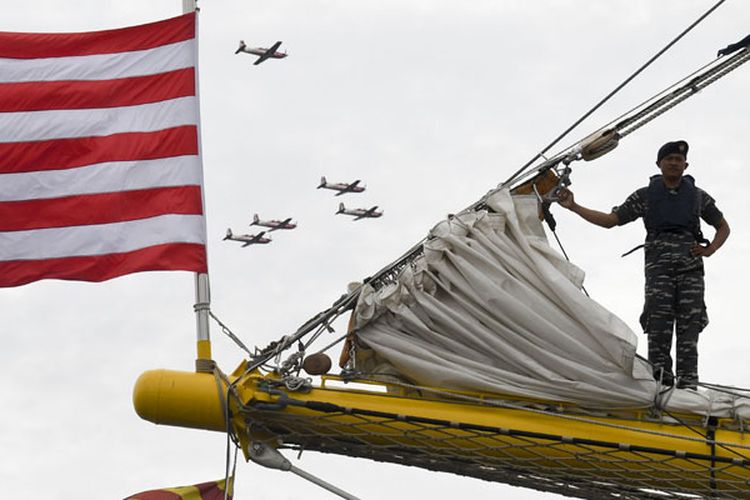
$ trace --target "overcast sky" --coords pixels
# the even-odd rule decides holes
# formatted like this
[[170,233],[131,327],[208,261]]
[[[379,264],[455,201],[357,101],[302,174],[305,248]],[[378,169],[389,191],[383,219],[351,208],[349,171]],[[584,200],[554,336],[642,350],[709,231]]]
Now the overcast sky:
[[[213,311],[249,345],[262,346],[289,333],[341,295],[349,282],[371,275],[420,240],[444,216],[468,206],[507,177],[705,11],[715,0],[510,1],[340,0],[258,2],[231,0],[200,3],[200,92]],[[131,390],[140,372],[157,368],[192,370],[195,356],[194,289],[191,273],[144,273],[97,284],[47,281],[0,291],[3,343],[0,353],[0,482],[3,498],[115,499],[147,489],[197,483],[223,477],[225,440],[222,434],[153,425],[140,419],[132,409]],[[667,140],[684,139],[691,143],[688,172],[718,201],[733,231],[727,245],[707,261],[707,303],[711,322],[699,343],[701,380],[747,387],[750,383],[746,314],[750,223],[743,218],[748,206],[747,134],[750,117],[750,66],[743,67],[627,138],[610,155],[591,163],[574,165],[572,188],[579,202],[606,211],[655,174],[656,149]],[[637,331],[642,302],[642,254],[618,257],[643,239],[641,222],[608,231],[591,226],[557,206],[558,234],[572,260],[585,270],[588,293]],[[500,484],[355,459],[305,453],[295,464],[362,498],[558,498]],[[556,152],[712,60],[720,48],[749,34],[750,2],[730,0],[552,151]],[[181,14],[181,1],[27,0],[6,5],[0,20],[2,31],[87,31],[145,23]],[[236,499],[329,499],[332,495],[296,477],[250,464],[238,465]],[[227,227],[246,233],[254,211],[266,218],[294,217],[300,228],[274,236],[273,244],[244,248],[220,240]],[[265,47],[280,39],[290,57],[253,67],[250,55],[233,55],[239,40]],[[215,357],[224,371],[232,371],[243,354],[214,326],[212,332]],[[315,188],[322,174],[332,181],[364,180],[366,193],[339,198]],[[386,213],[381,219],[356,222],[334,213],[340,200],[353,207],[379,205]],[[639,353],[645,355],[645,339],[640,335]]]

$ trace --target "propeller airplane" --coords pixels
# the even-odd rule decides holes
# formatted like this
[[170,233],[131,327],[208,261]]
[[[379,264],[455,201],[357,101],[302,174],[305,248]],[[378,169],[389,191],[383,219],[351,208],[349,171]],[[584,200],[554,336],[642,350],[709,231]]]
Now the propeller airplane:
[[254,55],[259,56],[257,60],[252,65],[257,65],[270,58],[279,59],[285,58],[289,54],[277,50],[282,43],[282,41],[278,41],[269,48],[255,47],[247,47],[244,41],[241,40],[235,54],[242,52]]

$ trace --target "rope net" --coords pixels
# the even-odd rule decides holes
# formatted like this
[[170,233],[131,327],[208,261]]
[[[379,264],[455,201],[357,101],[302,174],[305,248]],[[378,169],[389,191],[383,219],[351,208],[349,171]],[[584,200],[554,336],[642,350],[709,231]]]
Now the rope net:
[[[733,450],[728,445],[707,440],[696,440],[696,435],[682,436],[670,433],[670,439],[655,439],[650,446],[590,439],[589,435],[578,437],[565,436],[520,429],[504,428],[438,419],[429,417],[341,407],[331,403],[293,400],[284,397],[281,404],[242,405],[240,412],[249,439],[282,449],[323,452],[418,467],[429,470],[445,472],[580,498],[656,499],[673,498],[750,498],[750,460],[742,455],[744,444]],[[560,417],[560,426],[547,426],[555,432],[565,432],[565,420]],[[405,409],[410,407],[408,398],[400,398]]]

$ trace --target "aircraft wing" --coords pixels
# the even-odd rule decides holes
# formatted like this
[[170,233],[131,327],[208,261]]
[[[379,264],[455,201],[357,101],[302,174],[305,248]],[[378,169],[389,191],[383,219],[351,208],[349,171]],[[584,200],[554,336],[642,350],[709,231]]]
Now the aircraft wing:
[[270,55],[273,55],[280,46],[282,43],[282,41],[278,41],[272,45],[268,50],[269,53],[270,51]]
[[373,217],[373,215],[378,207],[379,206],[374,206],[369,209],[366,210],[354,219],[355,221],[358,220],[365,218],[369,218]]
[[354,182],[346,184],[340,184],[338,188],[338,192],[335,196],[340,196],[340,195],[352,192],[354,192],[354,190],[361,181],[362,180],[355,180]]
[[257,65],[261,63],[267,59],[273,56],[281,44],[281,41],[277,41],[277,42],[263,53],[252,65]]
[[243,248],[248,246],[253,242],[249,241],[245,241],[241,247]]

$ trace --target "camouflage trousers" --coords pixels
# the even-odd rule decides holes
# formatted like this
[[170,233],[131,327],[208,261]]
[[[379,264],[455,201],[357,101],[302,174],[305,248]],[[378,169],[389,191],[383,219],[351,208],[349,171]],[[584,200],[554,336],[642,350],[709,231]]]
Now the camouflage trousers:
[[704,300],[704,283],[702,259],[691,256],[689,251],[692,241],[688,243],[670,240],[647,247],[646,262],[645,303],[640,320],[642,326],[648,337],[648,357],[654,368],[654,377],[666,385],[672,385],[674,381],[671,354],[673,331],[676,338],[676,371],[678,387],[688,387],[695,388],[698,381],[698,354],[697,347],[699,335],[708,323],[708,319]]

